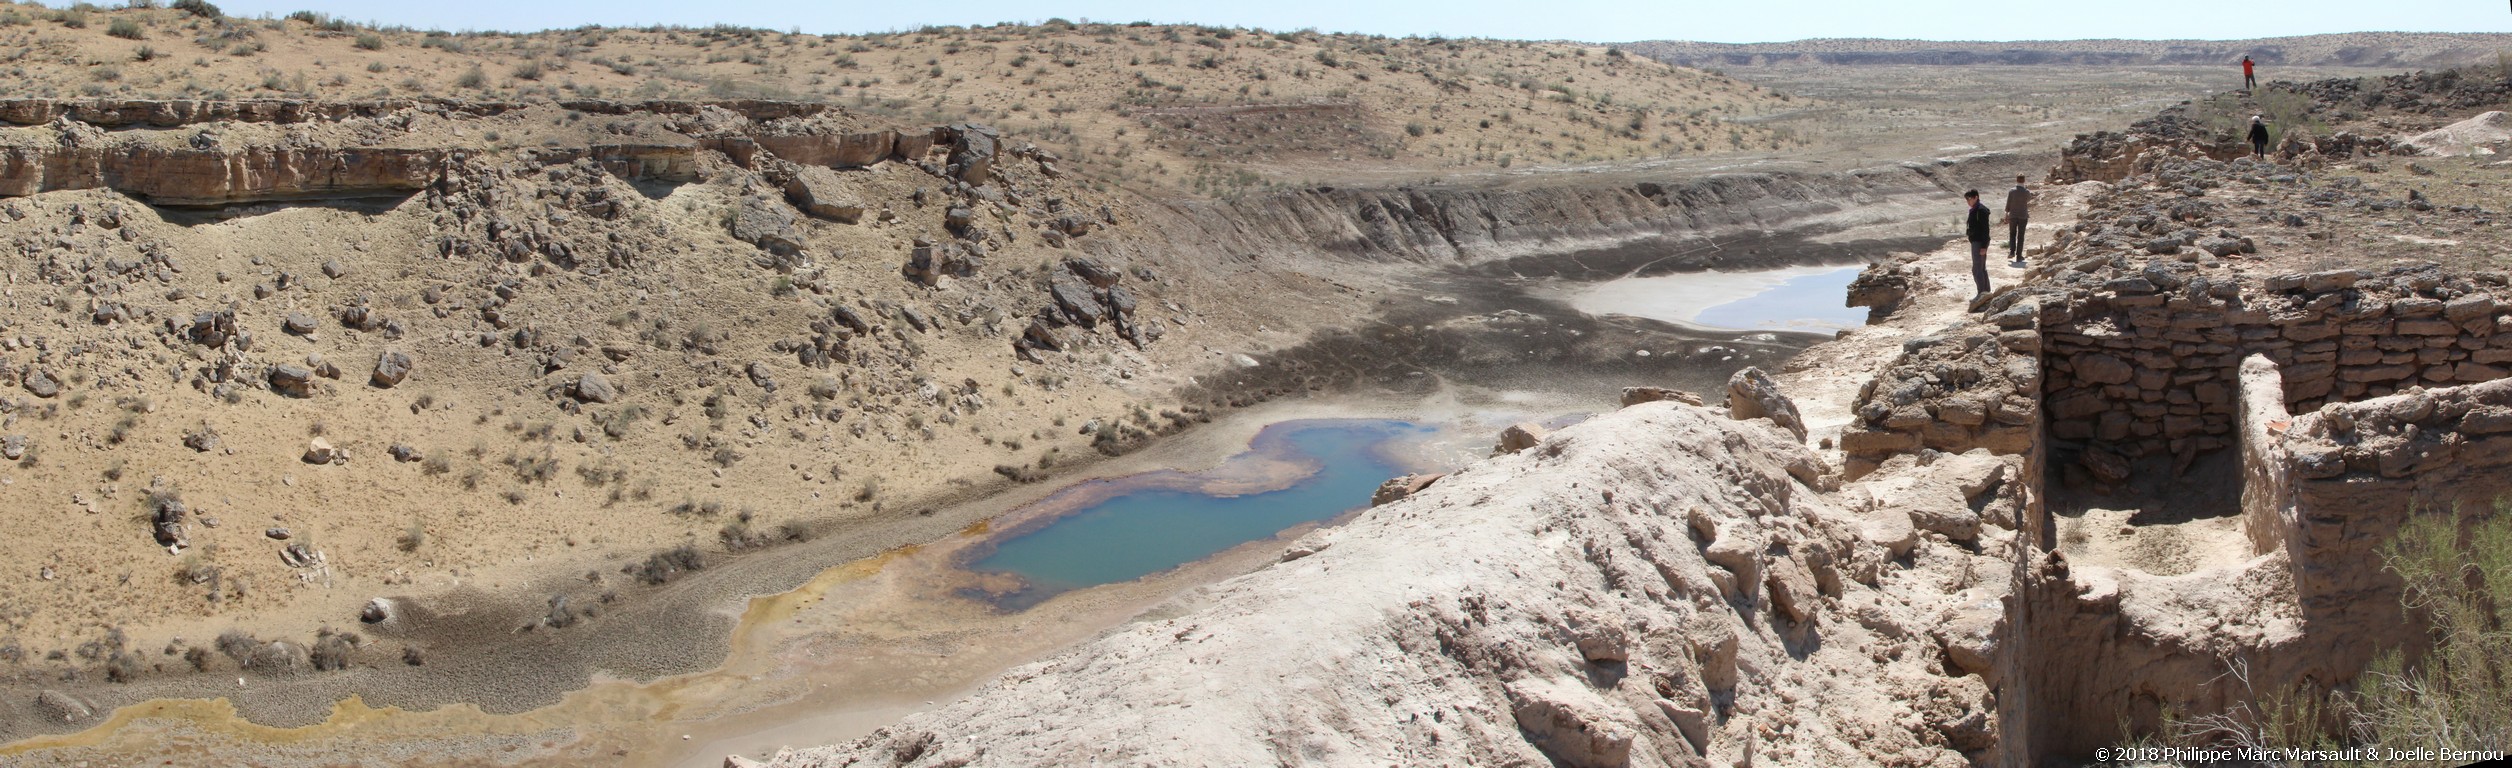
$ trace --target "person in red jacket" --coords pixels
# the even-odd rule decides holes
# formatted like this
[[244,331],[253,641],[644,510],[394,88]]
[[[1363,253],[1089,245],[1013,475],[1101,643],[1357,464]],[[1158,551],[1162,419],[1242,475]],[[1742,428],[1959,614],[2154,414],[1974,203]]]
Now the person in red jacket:
[[2241,62],[2244,72],[2245,84],[2244,89],[2248,91],[2256,88],[2255,64],[2250,56],[2245,55]]

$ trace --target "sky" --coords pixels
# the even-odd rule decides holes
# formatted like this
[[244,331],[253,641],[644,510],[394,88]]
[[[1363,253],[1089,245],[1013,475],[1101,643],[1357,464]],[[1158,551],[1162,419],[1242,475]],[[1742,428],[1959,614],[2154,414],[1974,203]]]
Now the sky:
[[251,16],[311,10],[355,21],[429,29],[529,31],[594,24],[612,26],[727,24],[813,33],[861,33],[912,29],[924,25],[975,25],[1048,20],[1145,21],[1372,34],[1618,42],[1660,39],[1764,43],[1831,36],[1949,40],[2023,40],[2096,38],[2233,39],[2357,31],[2512,32],[2512,0],[2066,0],[1546,0],[1542,2],[1483,0],[1268,0],[1214,3],[1137,0],[945,0],[940,2],[839,0],[438,0],[386,3],[369,0],[211,0],[231,15]]

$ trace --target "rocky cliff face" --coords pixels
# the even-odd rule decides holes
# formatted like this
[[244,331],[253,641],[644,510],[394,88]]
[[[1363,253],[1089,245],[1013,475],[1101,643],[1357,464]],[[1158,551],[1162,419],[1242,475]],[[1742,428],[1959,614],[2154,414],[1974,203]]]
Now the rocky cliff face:
[[2037,166],[2039,159],[2016,154],[1985,154],[1929,163],[1914,163],[1827,174],[1774,172],[1739,173],[1666,180],[1631,179],[1617,184],[1584,180],[1537,180],[1508,186],[1326,187],[1218,201],[1170,203],[1172,216],[1151,219],[1168,240],[1202,246],[1225,258],[1252,259],[1321,251],[1354,260],[1469,265],[1537,253],[1558,254],[1621,249],[1651,251],[1647,260],[1668,271],[1711,267],[1734,256],[1704,249],[1655,247],[1680,238],[1792,230],[1818,231],[1900,201],[1958,195],[1960,190]]
[[[556,105],[485,102],[124,101],[0,100],[0,120],[31,127],[0,129],[0,196],[25,196],[49,191],[106,188],[158,205],[211,206],[277,201],[406,195],[430,185],[449,161],[484,151],[457,129],[445,134],[429,130],[479,118],[533,113],[612,117],[597,131],[534,131],[541,145],[518,153],[529,162],[548,166],[589,159],[611,175],[633,182],[685,183],[701,179],[699,152],[715,151],[747,166],[762,152],[782,162],[825,168],[859,168],[886,161],[920,160],[937,142],[954,143],[967,126],[907,130],[863,125],[822,105],[778,102],[570,102]],[[955,147],[953,158],[982,155],[989,168],[997,148]],[[982,172],[957,179],[983,185]]]

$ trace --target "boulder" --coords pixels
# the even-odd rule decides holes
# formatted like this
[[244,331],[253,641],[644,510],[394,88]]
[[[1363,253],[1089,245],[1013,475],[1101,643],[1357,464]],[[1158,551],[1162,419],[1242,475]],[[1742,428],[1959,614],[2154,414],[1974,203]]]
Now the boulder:
[[999,135],[994,129],[980,124],[964,123],[949,127],[952,143],[948,163],[951,176],[970,185],[981,185],[990,180],[998,153]]
[[807,215],[850,224],[858,223],[867,209],[860,199],[847,192],[835,173],[825,168],[814,166],[802,166],[785,185],[786,200]]
[[1749,590],[1751,586],[1760,583],[1764,576],[1764,554],[1769,542],[1748,533],[1749,525],[1721,526],[1716,538],[1703,551],[1703,557],[1709,562],[1724,568],[1735,575],[1740,590]]
[[1820,597],[1816,581],[1810,572],[1798,564],[1793,557],[1779,557],[1771,562],[1767,575],[1767,584],[1773,605],[1781,610],[1794,622],[1803,623],[1815,617]]
[[1539,425],[1531,422],[1522,422],[1506,428],[1501,434],[1492,455],[1516,453],[1538,445],[1547,437],[1548,431]]
[[572,388],[572,395],[580,401],[607,404],[616,401],[621,393],[599,372],[589,371],[578,377]]
[[57,690],[45,689],[35,697],[35,708],[45,719],[62,723],[73,723],[89,719],[96,714],[93,706],[80,698]]
[[296,335],[309,335],[314,333],[319,327],[318,323],[313,317],[300,312],[290,311],[283,318],[283,330],[288,333]]
[[851,308],[840,304],[832,308],[831,314],[834,321],[857,334],[866,334],[871,332],[871,327],[865,319]]
[[310,440],[307,449],[302,456],[304,463],[320,465],[334,463],[340,459],[341,455],[325,438],[315,437]]
[[965,236],[969,233],[974,223],[975,215],[973,210],[964,206],[953,206],[945,211],[944,224],[945,228],[953,233]]
[[1095,328],[1106,312],[1105,306],[1092,290],[1074,282],[1059,279],[1051,281],[1049,288],[1050,295],[1068,321],[1086,328]]
[[336,279],[343,277],[349,273],[349,268],[335,259],[326,261],[321,267],[321,271],[329,278]]
[[273,391],[291,397],[310,397],[315,393],[314,371],[306,367],[295,365],[281,364],[270,367],[266,376]]
[[1793,401],[1780,393],[1776,383],[1757,367],[1749,366],[1736,372],[1730,379],[1728,389],[1728,405],[1731,417],[1740,420],[1767,418],[1789,432],[1800,442],[1806,439],[1807,430]]
[[1993,598],[1982,598],[1965,603],[1957,608],[1949,619],[1938,624],[1932,634],[1957,669],[1989,679],[1995,679],[1995,662],[2000,650],[2000,638],[2004,614],[2001,602]]
[[1693,406],[1701,406],[1705,403],[1698,395],[1687,391],[1660,387],[1639,386],[1641,387],[1626,387],[1622,392],[1620,404],[1625,407],[1648,402],[1673,401]]
[[397,350],[387,349],[380,353],[371,373],[370,380],[375,387],[390,388],[402,382],[412,370],[413,361],[408,355]]
[[1443,477],[1444,473],[1431,473],[1429,474],[1410,474],[1389,479],[1374,492],[1371,501],[1371,506],[1379,506],[1406,498],[1423,490]]
[[1116,285],[1122,278],[1122,272],[1107,266],[1090,258],[1079,257],[1066,260],[1065,265],[1070,272],[1086,281],[1092,286],[1098,288],[1106,288]]
[[47,370],[40,368],[31,368],[23,376],[21,384],[24,389],[39,398],[54,398],[61,392],[62,386],[57,378]]
[[28,437],[19,433],[0,437],[0,459],[5,459],[11,461],[17,461],[25,456],[28,444]]
[[1043,319],[1034,319],[1024,332],[1023,339],[1038,348],[1053,351],[1065,351],[1068,347],[1068,343],[1057,329],[1051,326]]
[[736,205],[730,226],[731,235],[777,255],[789,255],[799,252],[805,245],[801,234],[795,227],[796,219],[792,209],[768,198],[749,196]]
[[1964,542],[1977,540],[1981,529],[1982,517],[1951,489],[1940,485],[1921,486],[1923,493],[1906,509],[1913,528],[1940,533],[1950,540]]

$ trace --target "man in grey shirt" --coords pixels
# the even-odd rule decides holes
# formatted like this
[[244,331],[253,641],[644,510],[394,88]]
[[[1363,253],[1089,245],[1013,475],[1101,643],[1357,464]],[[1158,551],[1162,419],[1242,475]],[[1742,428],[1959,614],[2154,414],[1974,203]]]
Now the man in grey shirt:
[[2025,248],[2024,243],[2025,231],[2030,212],[2031,202],[2037,195],[2025,187],[2025,177],[2020,175],[2016,177],[2016,184],[2007,194],[2005,208],[2009,234],[2010,258],[2017,266],[2025,262]]

